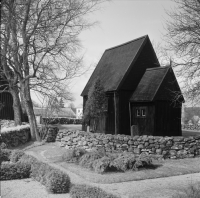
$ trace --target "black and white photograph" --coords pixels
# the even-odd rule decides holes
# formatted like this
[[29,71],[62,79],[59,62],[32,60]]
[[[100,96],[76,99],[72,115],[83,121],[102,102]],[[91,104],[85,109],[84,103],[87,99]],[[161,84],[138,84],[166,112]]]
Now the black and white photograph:
[[2,0],[0,4],[1,8],[0,99],[0,197],[5,198],[200,198],[200,0]]

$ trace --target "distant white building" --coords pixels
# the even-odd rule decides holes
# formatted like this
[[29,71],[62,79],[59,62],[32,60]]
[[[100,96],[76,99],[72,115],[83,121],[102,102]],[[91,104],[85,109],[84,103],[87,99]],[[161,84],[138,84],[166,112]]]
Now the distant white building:
[[76,118],[78,119],[82,119],[83,115],[83,108],[81,107],[77,107],[76,110]]

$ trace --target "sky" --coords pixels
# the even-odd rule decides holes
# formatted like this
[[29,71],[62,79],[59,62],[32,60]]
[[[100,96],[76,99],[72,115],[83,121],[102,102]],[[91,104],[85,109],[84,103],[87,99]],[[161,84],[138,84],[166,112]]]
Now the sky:
[[[98,21],[98,24],[85,31],[80,34],[80,39],[82,46],[82,53],[84,53],[84,61],[85,67],[90,68],[86,73],[80,77],[73,79],[70,85],[70,90],[72,93],[75,100],[73,102],[77,108],[82,105],[82,98],[80,95],[102,55],[107,48],[110,48],[132,40],[145,35],[149,36],[150,40],[156,43],[160,43],[164,45],[163,40],[163,36],[166,32],[165,27],[165,22],[168,17],[165,11],[174,9],[175,3],[170,0],[111,0],[100,5],[98,10],[90,14],[87,18],[92,21]],[[33,100],[37,100],[34,94],[33,96]],[[67,102],[65,105],[67,106]]]

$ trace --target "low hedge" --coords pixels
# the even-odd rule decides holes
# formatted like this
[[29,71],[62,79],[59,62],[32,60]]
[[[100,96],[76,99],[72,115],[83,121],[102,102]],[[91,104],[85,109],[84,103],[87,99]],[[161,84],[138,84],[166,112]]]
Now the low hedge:
[[47,190],[53,193],[68,193],[70,189],[71,185],[70,179],[68,175],[65,173],[59,170],[54,169],[54,170],[51,171],[47,173],[46,178],[46,182],[45,187],[46,185]]
[[15,150],[11,153],[10,157],[10,161],[14,163],[19,161],[22,157],[22,156],[26,154],[22,151],[20,150]]
[[72,187],[70,191],[70,194],[71,198],[117,198],[117,196],[107,193],[101,189],[97,187],[94,187],[86,185],[76,185],[72,186]]
[[[69,192],[69,191],[71,184],[69,176],[65,173],[56,169],[45,163],[39,161],[35,158],[26,154],[22,151],[17,150],[12,152],[6,149],[2,149],[3,151],[3,155],[1,155],[1,160],[2,162],[0,172],[0,180],[8,180],[17,179],[28,178],[30,177],[40,182],[47,188],[47,190],[53,193],[65,193]],[[13,161],[8,161],[8,160],[12,160]]]
[[3,128],[1,131],[1,142],[4,142],[7,146],[8,147],[15,147],[21,144],[24,144],[30,140],[30,127],[27,123],[26,125],[16,126],[15,127]]
[[53,168],[47,164],[42,162],[36,161],[32,167],[31,168],[31,177],[37,181],[44,185],[46,185],[46,175],[53,170]]
[[12,150],[4,149],[0,149],[0,163],[2,163],[4,161],[10,161],[10,156],[12,152],[10,151]]
[[60,118],[42,118],[42,122],[44,123],[51,124],[82,124],[82,119],[70,118],[64,118],[58,117]]
[[0,180],[7,180],[18,179],[29,178],[30,176],[30,172],[31,168],[30,164],[26,163],[19,162],[15,163],[9,162],[3,162],[1,165],[0,176]]
[[30,176],[37,181],[38,181],[45,186],[47,190],[53,193],[65,193],[69,192],[69,191],[71,184],[69,176],[65,173],[54,168],[47,164],[42,162],[36,161],[31,167],[31,174]]

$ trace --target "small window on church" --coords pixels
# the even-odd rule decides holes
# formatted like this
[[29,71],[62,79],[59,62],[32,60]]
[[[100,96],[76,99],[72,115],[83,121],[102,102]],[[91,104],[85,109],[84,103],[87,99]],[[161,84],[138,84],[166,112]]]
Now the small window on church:
[[146,116],[146,109],[141,109],[141,116],[144,117]]
[[136,109],[136,116],[139,117],[141,116],[141,112],[140,109]]
[[137,108],[136,109],[136,117],[141,117],[139,118],[146,117],[147,113],[146,107],[139,107]]

